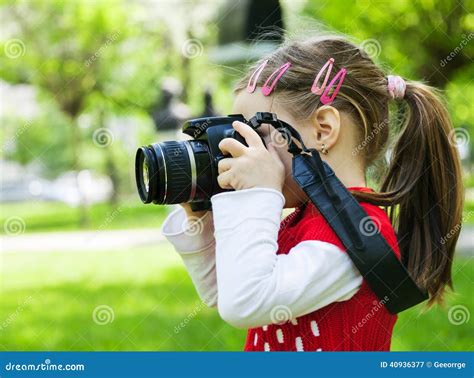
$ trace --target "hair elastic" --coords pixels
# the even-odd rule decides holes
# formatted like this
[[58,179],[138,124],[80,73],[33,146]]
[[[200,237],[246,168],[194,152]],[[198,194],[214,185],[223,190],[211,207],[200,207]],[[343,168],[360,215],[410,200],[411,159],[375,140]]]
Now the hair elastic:
[[[334,59],[330,58],[319,71],[313,83],[311,88],[311,92],[317,95],[321,95],[323,92],[333,67]],[[321,86],[320,87],[318,86],[319,82],[320,79],[323,73],[327,68],[327,72],[323,82]]]
[[[278,81],[285,72],[290,68],[291,64],[290,62],[287,62],[280,67],[271,74],[265,82],[263,87],[261,89],[262,93],[266,96],[270,95],[276,85]],[[270,85],[268,85],[271,79],[274,75],[277,75]]]
[[267,64],[268,63],[268,59],[267,59],[261,63],[253,73],[250,78],[247,87],[247,91],[252,94],[255,90],[258,79],[263,70]]
[[393,75],[388,75],[387,78],[388,81],[387,86],[388,91],[392,99],[400,99],[404,98],[406,89],[406,83],[402,77]]
[[[323,105],[328,105],[332,103],[337,95],[344,80],[347,70],[344,68],[342,68],[331,81],[324,91],[320,98],[321,103],[325,104]],[[331,89],[334,85],[337,80],[339,80],[336,87],[333,92],[331,96],[329,98],[329,94]]]

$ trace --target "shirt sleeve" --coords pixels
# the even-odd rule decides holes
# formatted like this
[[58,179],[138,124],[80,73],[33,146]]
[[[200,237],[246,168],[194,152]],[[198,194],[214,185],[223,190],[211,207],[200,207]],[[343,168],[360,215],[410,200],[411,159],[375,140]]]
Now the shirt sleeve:
[[161,232],[174,247],[181,257],[185,266],[202,301],[207,305],[212,307],[217,305],[217,288],[216,275],[215,252],[214,227],[211,213],[207,212],[203,217],[194,219],[189,221],[183,208],[179,207],[166,218],[162,226]]
[[348,300],[357,292],[362,283],[362,277],[346,253],[337,246],[323,241],[309,240],[299,243],[286,254],[276,254],[278,248],[277,239],[284,199],[281,193],[273,189],[256,188],[222,193],[212,197],[213,214],[215,231],[216,250],[217,281],[219,296],[218,309],[221,317],[229,323],[239,328],[251,328],[292,319],[312,312],[334,302]]

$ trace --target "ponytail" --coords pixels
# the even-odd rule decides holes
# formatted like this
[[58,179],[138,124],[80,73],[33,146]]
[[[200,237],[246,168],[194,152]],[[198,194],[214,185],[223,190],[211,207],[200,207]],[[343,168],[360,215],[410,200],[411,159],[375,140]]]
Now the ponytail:
[[446,286],[452,288],[451,267],[456,244],[460,232],[462,219],[463,191],[459,156],[452,137],[453,129],[447,110],[435,89],[421,83],[406,81],[405,106],[401,110],[403,118],[399,137],[393,149],[387,174],[383,180],[380,190],[370,202],[389,207],[389,215],[397,232],[402,261],[414,280],[430,294],[429,306],[435,302],[442,303]]

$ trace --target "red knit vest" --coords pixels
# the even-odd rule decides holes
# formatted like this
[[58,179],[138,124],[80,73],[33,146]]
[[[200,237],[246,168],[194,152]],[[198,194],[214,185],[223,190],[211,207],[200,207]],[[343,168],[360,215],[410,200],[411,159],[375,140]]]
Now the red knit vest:
[[[346,301],[332,303],[320,309],[282,324],[273,324],[248,330],[245,347],[245,351],[389,351],[390,347],[392,332],[397,316],[389,313],[381,301],[377,298],[364,279],[359,291],[350,299]],[[298,208],[281,222],[278,238],[278,254],[287,253],[293,247],[304,240],[321,240],[335,245],[345,251],[345,247],[313,204],[309,203],[302,208]],[[386,212],[373,204],[361,203],[362,206],[394,251],[398,258],[400,257],[396,236]],[[350,190],[371,191],[369,188],[353,187]],[[280,309],[273,310],[284,312],[290,310],[282,305]],[[274,316],[278,320],[278,312]]]

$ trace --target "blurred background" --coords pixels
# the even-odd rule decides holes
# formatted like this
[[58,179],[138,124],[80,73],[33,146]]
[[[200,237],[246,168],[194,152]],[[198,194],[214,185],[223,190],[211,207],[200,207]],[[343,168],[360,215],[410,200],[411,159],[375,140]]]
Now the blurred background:
[[474,307],[471,294],[474,274],[474,177],[473,173],[474,107],[474,3],[460,0],[355,2],[342,1],[238,0],[174,1],[168,0],[0,1],[0,225],[1,240],[0,265],[0,350],[242,350],[246,332],[227,326],[213,309],[208,309],[200,302],[178,256],[160,234],[159,227],[170,208],[141,204],[134,185],[134,155],[138,145],[178,138],[181,121],[194,116],[231,113],[232,87],[248,64],[275,48],[282,37],[258,38],[265,31],[283,28],[291,35],[311,34],[313,30],[330,30],[350,34],[370,56],[399,75],[425,81],[444,90],[455,128],[450,137],[462,156],[466,190],[464,222],[454,267],[454,294],[449,296],[445,307],[426,312],[420,307],[402,313],[394,331],[392,350],[473,350],[474,330],[471,317]]

